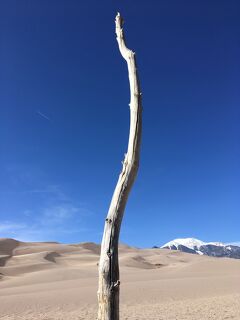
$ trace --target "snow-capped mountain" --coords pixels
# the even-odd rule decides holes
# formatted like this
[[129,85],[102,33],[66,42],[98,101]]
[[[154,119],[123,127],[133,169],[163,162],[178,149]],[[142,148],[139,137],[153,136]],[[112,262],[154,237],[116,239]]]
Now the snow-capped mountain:
[[194,238],[180,238],[171,241],[162,246],[161,248],[170,247],[174,246],[175,247],[177,248],[179,245],[187,247],[190,249],[196,250],[196,249],[200,247],[200,246],[206,244],[202,241]]
[[189,253],[196,254],[212,256],[219,257],[227,257],[240,259],[240,246],[228,244],[226,244],[219,242],[209,242],[207,243],[197,239],[193,238],[179,238],[181,239],[176,239],[167,243],[160,247],[164,249],[177,250]]

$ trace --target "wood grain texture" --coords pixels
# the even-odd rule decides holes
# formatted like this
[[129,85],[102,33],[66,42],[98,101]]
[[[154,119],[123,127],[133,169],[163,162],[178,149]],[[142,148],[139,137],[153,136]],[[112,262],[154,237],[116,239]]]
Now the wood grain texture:
[[99,264],[99,278],[98,301],[99,305],[98,314],[98,320],[119,320],[119,295],[120,287],[118,253],[118,245],[120,229],[123,216],[129,193],[136,177],[139,165],[142,124],[142,113],[141,94],[139,80],[137,70],[135,53],[126,47],[124,35],[122,27],[123,20],[118,12],[115,20],[117,40],[120,52],[122,56],[127,62],[130,88],[130,129],[129,134],[128,149],[123,161],[123,167],[114,191],[107,216],[105,223],[103,237],[101,247],[101,252]]

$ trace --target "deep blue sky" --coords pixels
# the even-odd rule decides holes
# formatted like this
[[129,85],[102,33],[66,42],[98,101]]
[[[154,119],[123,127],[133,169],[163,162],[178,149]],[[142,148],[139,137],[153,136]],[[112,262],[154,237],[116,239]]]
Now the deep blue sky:
[[124,26],[129,47],[136,51],[143,94],[143,134],[140,170],[127,205],[121,233],[121,241],[143,247],[162,244],[176,237],[196,237],[206,241],[239,241],[240,205],[240,1],[233,1],[125,0],[99,1],[60,0],[4,1],[0,3],[0,237],[13,237],[23,240],[55,240],[63,242],[100,241],[105,217],[127,145],[129,122],[129,91],[126,65],[119,53],[114,31],[114,19],[117,11],[121,12],[126,22]]

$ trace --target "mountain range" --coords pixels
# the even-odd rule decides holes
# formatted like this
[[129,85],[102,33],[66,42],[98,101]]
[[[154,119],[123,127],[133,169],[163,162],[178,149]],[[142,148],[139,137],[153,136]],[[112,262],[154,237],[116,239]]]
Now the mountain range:
[[212,256],[217,257],[227,257],[231,258],[240,259],[240,246],[231,244],[226,244],[219,242],[204,242],[195,238],[181,238],[170,241],[159,248],[163,249],[178,250],[183,252],[195,254]]

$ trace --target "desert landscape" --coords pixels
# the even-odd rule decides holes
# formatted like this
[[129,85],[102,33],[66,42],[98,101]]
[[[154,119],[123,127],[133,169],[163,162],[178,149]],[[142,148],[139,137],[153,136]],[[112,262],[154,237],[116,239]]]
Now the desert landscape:
[[[211,319],[240,319],[240,259],[217,258],[164,249],[140,249],[121,244],[120,249],[121,293],[121,319],[131,319],[135,320],[148,319],[160,320]],[[95,319],[97,314],[97,292],[98,276],[97,267],[100,250],[100,246],[94,243],[62,244],[52,242],[30,243],[21,242],[13,239],[0,239],[0,319],[49,319],[71,319],[86,320]]]

